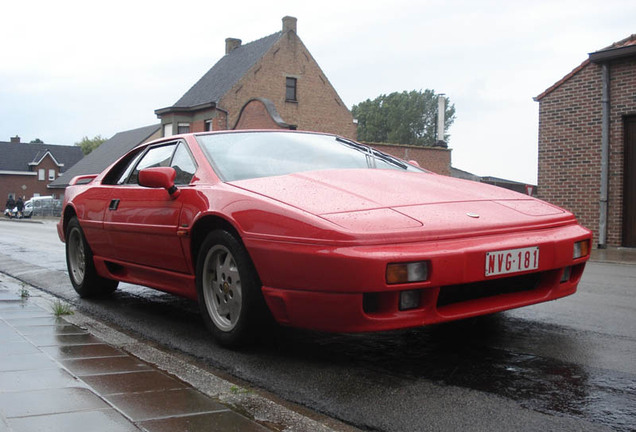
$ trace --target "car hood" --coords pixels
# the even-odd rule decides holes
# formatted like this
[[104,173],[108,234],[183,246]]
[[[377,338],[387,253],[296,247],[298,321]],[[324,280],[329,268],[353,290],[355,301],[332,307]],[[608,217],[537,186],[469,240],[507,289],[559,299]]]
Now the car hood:
[[560,222],[574,218],[569,212],[539,200],[505,189],[471,181],[461,180],[439,175],[388,170],[334,170],[300,173],[283,176],[243,180],[231,183],[235,186],[286,204],[316,215],[351,231],[368,232],[410,229],[423,227],[441,233],[464,232],[471,227],[477,231],[499,229],[506,227],[522,226]]

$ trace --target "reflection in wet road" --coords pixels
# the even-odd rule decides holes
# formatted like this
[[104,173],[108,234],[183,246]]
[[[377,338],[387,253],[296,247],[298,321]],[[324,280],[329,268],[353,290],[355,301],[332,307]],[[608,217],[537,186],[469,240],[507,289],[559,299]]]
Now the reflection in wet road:
[[[240,352],[229,351],[214,345],[204,328],[195,303],[147,289],[124,284],[112,298],[98,301],[80,301],[59,269],[64,268],[63,245],[56,246],[54,236],[33,230],[23,238],[15,230],[5,232],[0,225],[0,245],[3,251],[12,250],[10,256],[0,251],[0,271],[13,272],[26,281],[73,302],[81,311],[155,342],[166,349],[181,353],[195,361],[226,372],[289,400],[338,418],[364,429],[385,431],[428,430],[486,429],[507,421],[517,429],[530,430],[635,430],[636,419],[636,266],[592,263],[588,266],[578,293],[566,299],[483,318],[404,331],[377,334],[333,335],[287,329],[282,329],[251,350]],[[29,241],[28,235],[36,236],[40,242]],[[14,247],[21,244],[22,253]]]
[[[210,365],[252,382],[292,400],[316,408],[303,392],[287,389],[284,381],[311,386],[313,381],[323,379],[314,371],[332,368],[349,372],[364,379],[347,376],[341,383],[333,382],[313,390],[320,398],[333,397],[341,403],[355,393],[366,391],[370,383],[385,388],[395,386],[394,393],[399,396],[401,391],[413,383],[430,382],[440,386],[451,386],[489,393],[518,403],[524,408],[553,416],[568,416],[621,431],[632,431],[636,422],[636,385],[633,360],[634,340],[620,348],[627,361],[633,361],[626,369],[632,372],[581,365],[578,360],[583,353],[593,356],[600,343],[594,339],[605,336],[588,332],[577,332],[559,325],[528,321],[505,313],[447,324],[387,333],[334,335],[284,328],[247,353],[226,353],[221,348],[205,349],[211,342],[200,321],[195,303],[138,287],[124,287],[113,299],[101,302],[100,307],[117,309],[124,321],[138,321],[129,327],[151,339],[162,340],[162,336],[154,336],[142,328],[158,326],[158,318],[170,329],[171,337],[164,337],[162,343],[173,349],[192,355]],[[536,348],[544,349],[546,345],[556,346],[559,352],[549,355],[538,354]],[[241,358],[242,364],[228,361],[225,356]],[[322,408],[327,414],[336,415],[328,408]],[[344,418],[360,427],[361,423]]]
[[[543,332],[542,325],[534,323],[531,328],[523,322],[499,313],[493,316],[419,329],[375,335],[303,335],[290,344],[286,355],[302,355],[309,359],[319,357],[326,361],[338,361],[372,369],[378,374],[395,376],[403,380],[431,380],[439,384],[463,387],[494,394],[516,401],[526,408],[549,414],[573,416],[628,432],[636,427],[636,382],[632,374],[592,368],[526,353],[520,353],[493,347],[501,345],[518,332]],[[548,327],[547,332],[556,330]]]

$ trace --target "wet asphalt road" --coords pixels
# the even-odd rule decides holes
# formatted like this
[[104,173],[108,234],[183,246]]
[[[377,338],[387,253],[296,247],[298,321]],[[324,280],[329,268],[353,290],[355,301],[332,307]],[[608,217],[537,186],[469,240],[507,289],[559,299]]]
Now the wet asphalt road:
[[80,300],[73,290],[66,274],[63,244],[57,238],[53,221],[37,224],[0,221],[0,270],[69,301],[85,313],[156,343],[165,349],[177,351],[193,361],[230,374],[288,400],[339,419],[364,430],[391,431],[512,430],[535,431],[558,430],[587,431],[610,430],[627,431],[636,430],[636,265],[588,263],[578,294],[561,300],[473,320],[390,333],[354,335],[331,335],[287,329],[277,331],[249,351],[235,352],[216,346],[204,329],[195,303],[141,287],[123,284],[112,298],[98,301]]

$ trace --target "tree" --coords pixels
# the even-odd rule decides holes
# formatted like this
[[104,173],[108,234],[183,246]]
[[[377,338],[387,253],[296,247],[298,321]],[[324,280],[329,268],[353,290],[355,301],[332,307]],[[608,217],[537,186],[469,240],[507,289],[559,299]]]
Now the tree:
[[101,135],[98,135],[91,139],[86,136],[82,138],[81,142],[76,142],[75,145],[81,147],[82,151],[84,155],[88,155],[90,153],[102,144],[106,139],[101,137]]
[[37,138],[29,142],[32,144],[42,144],[44,143],[41,139]]
[[[368,99],[352,107],[352,113],[358,122],[358,140],[367,142],[392,143],[418,145],[434,145],[437,141],[437,125],[438,97],[433,90],[395,92],[388,95],[381,95],[373,100]],[[455,110],[454,105],[450,104],[449,98],[445,97],[446,101],[445,120],[445,142],[451,136],[446,133],[455,120]]]

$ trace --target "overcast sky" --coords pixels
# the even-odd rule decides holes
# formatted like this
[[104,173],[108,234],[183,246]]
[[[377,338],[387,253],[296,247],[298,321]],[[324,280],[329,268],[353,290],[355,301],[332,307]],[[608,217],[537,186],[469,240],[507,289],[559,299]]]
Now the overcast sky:
[[118,132],[157,123],[154,110],[172,105],[211,67],[223,56],[226,37],[240,38],[246,43],[281,30],[283,15],[298,17],[298,34],[349,108],[354,104],[396,91],[432,89],[449,97],[456,109],[456,120],[450,130],[453,166],[480,175],[494,176],[536,184],[537,166],[538,105],[532,99],[584,61],[589,53],[636,33],[636,0],[515,1],[437,1],[274,1],[161,1],[111,0],[107,2],[31,0],[3,2],[0,32],[0,142],[18,134],[24,143],[38,138],[50,144],[69,144],[98,135],[108,138]]

